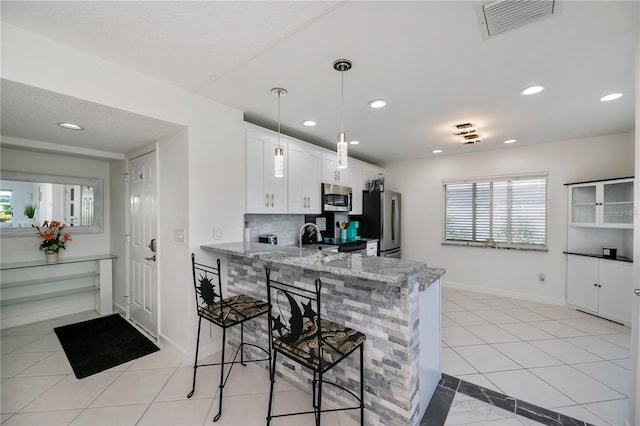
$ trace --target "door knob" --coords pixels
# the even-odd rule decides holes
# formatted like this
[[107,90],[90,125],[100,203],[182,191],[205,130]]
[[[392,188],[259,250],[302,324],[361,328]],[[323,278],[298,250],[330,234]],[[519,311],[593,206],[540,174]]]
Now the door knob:
[[153,256],[149,257],[145,257],[145,260],[156,261],[156,255],[154,254]]
[[640,296],[640,289],[634,289],[634,294],[638,296]]

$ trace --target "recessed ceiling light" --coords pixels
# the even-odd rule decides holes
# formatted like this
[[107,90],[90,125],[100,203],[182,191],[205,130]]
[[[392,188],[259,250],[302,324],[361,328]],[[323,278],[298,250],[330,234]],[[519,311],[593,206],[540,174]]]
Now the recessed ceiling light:
[[66,129],[73,130],[83,130],[83,127],[80,126],[76,124],[64,122],[60,122],[62,123],[58,123],[59,126]]
[[377,99],[370,101],[369,104],[370,107],[376,109],[384,107],[386,105],[386,101],[385,101],[382,99]]
[[432,151],[432,153],[437,154],[444,152],[440,149],[436,149]]
[[612,93],[601,98],[600,101],[605,102],[617,99],[623,96],[623,94],[621,93]]
[[517,142],[517,140],[515,139],[508,139],[510,140],[505,140],[504,143],[507,144],[511,144]]
[[312,127],[316,125],[317,123],[315,121],[309,120],[307,120],[303,122],[303,125],[308,127]]
[[360,142],[356,140],[353,140],[349,142],[350,144],[354,145],[358,145]]
[[531,95],[536,94],[544,90],[544,87],[539,85],[533,85],[535,86],[531,86],[524,89],[520,92],[523,95]]

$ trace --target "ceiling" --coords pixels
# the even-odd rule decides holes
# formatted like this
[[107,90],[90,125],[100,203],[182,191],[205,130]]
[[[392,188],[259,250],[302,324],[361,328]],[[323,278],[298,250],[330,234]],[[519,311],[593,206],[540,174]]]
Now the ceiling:
[[[1,1],[1,20],[243,111],[247,121],[275,129],[278,99],[270,93],[272,87],[283,87],[289,92],[281,101],[282,132],[328,147],[333,147],[343,119],[348,138],[362,143],[350,146],[350,155],[376,163],[433,156],[432,150],[441,148],[443,155],[626,132],[635,126],[635,55],[637,50],[638,2],[572,1],[556,3],[559,13],[487,39],[483,38],[476,9],[485,2],[447,1],[342,1],[201,1],[193,2],[117,1],[111,2]],[[113,139],[116,120],[105,122],[98,105],[92,110],[86,101],[65,97],[64,108],[70,113],[84,111],[78,118],[88,131],[78,136],[57,138],[53,130],[35,134],[38,119],[50,124],[59,94],[2,81],[2,134],[69,145],[81,144],[86,137],[103,150],[126,153],[160,136],[150,118],[131,114],[127,125],[138,130]],[[464,146],[451,133],[456,123],[474,123],[483,142]],[[333,69],[334,60],[348,57],[354,67],[342,75]],[[532,84],[543,84],[546,90],[536,95],[524,96],[518,92]],[[368,101],[384,97],[388,106],[375,110],[368,107]],[[622,99],[600,103],[600,97],[613,92],[624,93]],[[162,122],[160,133],[176,132],[176,126]],[[341,77],[344,77],[344,113],[341,117]],[[309,129],[301,124],[310,118],[319,124]],[[518,139],[515,145],[502,144],[505,139]],[[128,112],[109,111],[120,118]]]

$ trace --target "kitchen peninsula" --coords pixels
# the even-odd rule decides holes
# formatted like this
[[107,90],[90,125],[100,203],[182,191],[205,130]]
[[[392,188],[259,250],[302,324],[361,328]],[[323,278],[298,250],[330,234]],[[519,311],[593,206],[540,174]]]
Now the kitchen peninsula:
[[[230,295],[242,293],[266,300],[265,266],[269,266],[273,277],[291,282],[313,283],[316,278],[321,279],[323,288],[322,317],[359,330],[367,336],[365,347],[365,424],[404,425],[419,425],[441,375],[440,364],[440,278],[445,271],[439,268],[430,268],[422,262],[345,253],[328,253],[299,247],[240,242],[234,243],[203,245],[200,249],[222,259],[223,275]],[[353,390],[358,383],[359,360],[346,359],[330,373],[329,379]],[[286,380],[309,393],[309,374],[288,362],[287,367],[278,370]],[[267,341],[267,323],[256,321],[245,326],[245,341],[262,345]],[[338,392],[332,387],[327,387],[323,395],[330,404],[340,407],[353,403],[342,392]],[[233,335],[229,340],[238,345],[239,336]]]

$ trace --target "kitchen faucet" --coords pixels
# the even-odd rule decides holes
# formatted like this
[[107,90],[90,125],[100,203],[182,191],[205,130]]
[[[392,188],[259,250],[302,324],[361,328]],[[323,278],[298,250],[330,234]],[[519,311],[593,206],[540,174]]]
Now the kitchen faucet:
[[321,233],[318,227],[315,223],[308,222],[308,223],[303,224],[299,232],[299,247],[301,250],[302,242],[302,234],[304,230],[307,226],[312,226],[316,228],[317,234],[317,242],[321,242],[323,241]]

